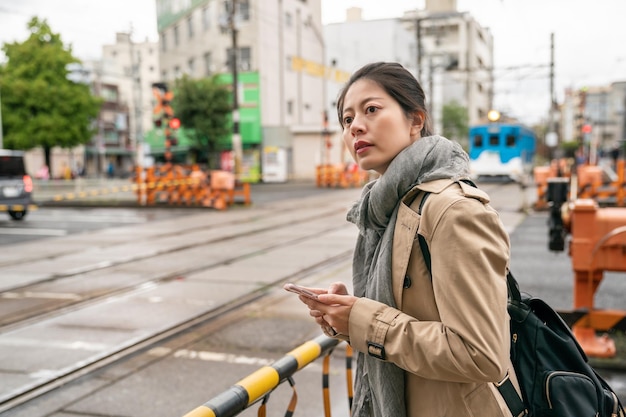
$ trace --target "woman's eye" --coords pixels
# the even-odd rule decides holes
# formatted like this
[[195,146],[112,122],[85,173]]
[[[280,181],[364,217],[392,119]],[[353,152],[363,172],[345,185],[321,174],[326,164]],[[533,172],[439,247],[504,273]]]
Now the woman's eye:
[[345,117],[343,120],[343,124],[345,125],[349,125],[352,122],[353,118],[351,117]]
[[366,112],[368,113],[372,113],[377,111],[377,108],[374,106],[369,106],[366,108]]

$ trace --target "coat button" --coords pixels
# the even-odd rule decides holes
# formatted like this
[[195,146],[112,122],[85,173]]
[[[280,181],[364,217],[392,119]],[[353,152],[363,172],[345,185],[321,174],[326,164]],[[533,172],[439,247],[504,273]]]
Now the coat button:
[[411,286],[411,279],[409,275],[405,275],[405,277],[403,283],[403,288],[407,289],[408,288]]

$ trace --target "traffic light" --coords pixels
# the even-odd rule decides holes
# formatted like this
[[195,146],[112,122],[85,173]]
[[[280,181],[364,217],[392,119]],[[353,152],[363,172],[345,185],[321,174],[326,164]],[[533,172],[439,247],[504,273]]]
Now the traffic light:
[[181,124],[180,119],[174,117],[169,120],[168,125],[169,129],[166,129],[166,137],[169,141],[171,145],[171,146],[175,146],[179,143],[176,136],[176,132],[178,128],[180,128]]
[[181,124],[180,119],[173,117],[175,118],[170,119],[169,122],[169,126],[170,128],[175,130],[179,128],[180,128]]
[[173,110],[171,106],[171,102],[173,98],[173,92],[168,90],[166,83],[153,83],[152,86],[155,99],[155,105],[153,109],[153,122],[155,127],[160,128],[169,123],[169,121],[173,116]]

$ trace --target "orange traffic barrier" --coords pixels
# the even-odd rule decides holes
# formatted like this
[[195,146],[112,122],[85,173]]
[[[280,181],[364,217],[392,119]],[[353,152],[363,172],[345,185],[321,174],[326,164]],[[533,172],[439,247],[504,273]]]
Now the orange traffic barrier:
[[626,311],[612,310],[596,310],[594,304],[595,294],[603,278],[604,271],[626,271],[626,208],[609,207],[600,209],[596,201],[589,199],[579,199],[572,204],[569,221],[571,232],[571,241],[569,247],[574,273],[574,308],[587,310],[586,314],[576,321],[572,327],[572,331],[587,354],[599,357],[613,357],[616,353],[615,342],[606,335],[597,337],[596,330],[608,330],[626,317]]
[[361,187],[368,181],[369,177],[368,172],[362,170],[355,164],[347,165],[343,164],[335,165],[326,164],[316,166],[316,185],[319,187],[346,188],[351,187]]
[[537,197],[534,205],[535,209],[548,209],[548,200],[547,196],[548,184],[548,178],[556,177],[556,172],[551,169],[551,167],[541,166],[539,167],[535,167],[533,172],[537,193]]
[[[575,171],[577,179],[576,198],[587,198],[592,199],[604,206],[616,206],[621,207],[626,206],[626,168],[624,160],[620,158],[615,165],[615,173],[608,181],[604,178],[608,177],[601,166],[585,164],[577,166]],[[547,193],[548,178],[563,177],[570,178],[572,173],[571,170],[565,160],[554,161],[548,166],[535,167],[533,172],[537,193],[534,208],[539,210],[549,208],[549,203]]]
[[137,184],[136,190],[138,203],[142,205],[153,205],[159,203],[178,205],[197,205],[207,207],[211,207],[222,210],[235,203],[235,196],[243,195],[245,204],[251,204],[250,187],[249,183],[240,183],[235,180],[235,175],[227,171],[213,170],[207,173],[201,170],[197,165],[186,166],[167,163],[162,166],[136,169],[135,180]]

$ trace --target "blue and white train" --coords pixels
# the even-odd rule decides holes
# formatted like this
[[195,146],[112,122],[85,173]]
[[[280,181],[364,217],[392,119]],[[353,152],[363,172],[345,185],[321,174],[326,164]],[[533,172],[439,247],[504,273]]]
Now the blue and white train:
[[532,172],[533,162],[535,155],[537,138],[533,131],[520,124],[488,123],[484,124],[471,126],[469,130],[469,151],[471,174],[473,178],[484,177],[507,177],[516,182],[525,182]]

